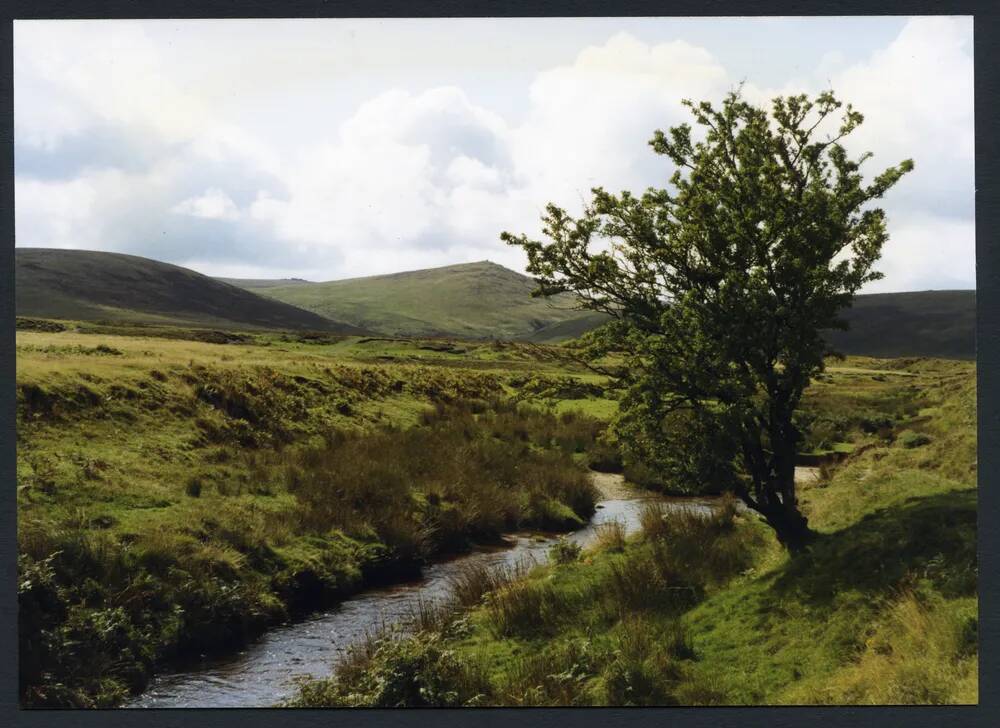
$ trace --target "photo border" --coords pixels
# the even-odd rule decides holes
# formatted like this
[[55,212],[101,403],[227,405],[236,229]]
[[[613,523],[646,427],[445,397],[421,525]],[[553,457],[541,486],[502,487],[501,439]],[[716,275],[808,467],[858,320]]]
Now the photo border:
[[[826,726],[868,725],[937,726],[955,722],[970,726],[1000,725],[1000,686],[997,679],[1000,650],[1000,528],[988,525],[986,516],[998,517],[1000,493],[989,487],[990,476],[1000,472],[1000,257],[996,236],[1000,228],[998,147],[1000,143],[1000,56],[997,52],[1000,18],[995,1],[950,2],[907,0],[881,4],[859,0],[763,1],[679,0],[672,2],[543,1],[511,0],[504,2],[431,0],[427,2],[294,0],[283,2],[168,0],[19,0],[4,2],[0,28],[0,90],[3,142],[0,146],[0,234],[0,379],[0,472],[4,486],[0,492],[0,714],[0,725],[21,726],[71,725],[86,728],[109,725],[149,728],[160,726],[244,728],[281,722],[283,727],[343,725],[360,726],[456,726],[474,723],[480,728],[528,724],[557,727],[570,718],[581,728],[645,725],[652,721],[688,726],[796,726],[821,721]],[[980,685],[978,706],[819,707],[815,706],[635,708],[494,708],[424,709],[217,709],[67,710],[19,709],[17,698],[16,508],[14,271],[13,19],[74,18],[213,18],[641,16],[820,16],[821,15],[973,15],[976,170],[978,502]]]

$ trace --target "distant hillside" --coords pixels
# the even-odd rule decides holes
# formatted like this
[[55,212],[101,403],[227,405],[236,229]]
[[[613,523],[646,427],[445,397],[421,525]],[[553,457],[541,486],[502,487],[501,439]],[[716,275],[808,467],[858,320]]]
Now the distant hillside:
[[[976,292],[972,290],[952,291],[930,291],[861,295],[857,296],[852,307],[842,315],[851,327],[848,331],[828,331],[827,340],[840,353],[881,357],[925,356],[954,359],[975,359]],[[537,343],[555,343],[576,337],[608,320],[602,314],[587,312],[575,318],[545,327],[526,338]]]
[[844,316],[851,326],[849,332],[830,331],[827,338],[836,350],[846,354],[859,354],[881,357],[924,356],[957,359],[975,359],[976,294],[975,290],[951,290],[859,295]]
[[235,286],[249,290],[255,290],[282,286],[309,285],[313,282],[297,278],[273,279],[250,279],[228,278],[216,278],[216,280]]
[[343,333],[365,333],[359,329],[216,280],[188,269],[136,256],[91,251],[32,248],[15,248],[16,315],[22,316],[79,320],[105,320],[231,328],[315,330]]
[[525,337],[524,340],[539,343],[553,344],[575,338],[607,322],[609,318],[606,314],[589,311],[577,311],[577,317],[551,324]]
[[406,336],[448,335],[463,338],[521,338],[560,322],[578,318],[581,312],[572,308],[572,299],[567,297],[550,300],[530,297],[530,292],[536,287],[531,278],[496,264],[485,261],[401,273],[310,284],[298,282],[287,285],[262,285],[256,281],[244,281],[237,284],[267,296],[310,310],[325,316],[391,335]]
[[[608,320],[602,314],[576,309],[570,296],[562,296],[553,301],[529,296],[535,285],[531,278],[493,263],[484,261],[394,274],[319,283],[311,283],[297,279],[271,280],[228,280],[236,285],[350,324],[395,336],[424,336],[443,335],[461,338],[506,338],[553,344],[574,338]],[[925,291],[858,296],[845,316],[851,327],[848,332],[830,331],[828,337],[833,346],[842,353],[888,357],[923,356],[962,359],[975,359],[975,291]]]

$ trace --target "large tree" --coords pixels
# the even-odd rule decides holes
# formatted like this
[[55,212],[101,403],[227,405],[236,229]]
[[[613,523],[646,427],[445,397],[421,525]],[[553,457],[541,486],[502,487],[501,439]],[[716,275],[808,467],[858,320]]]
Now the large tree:
[[[653,439],[675,464],[716,464],[700,472],[733,473],[730,485],[747,506],[763,515],[789,550],[800,549],[812,535],[797,505],[794,472],[797,450],[804,437],[793,415],[811,378],[822,371],[828,350],[820,331],[846,326],[838,316],[862,286],[881,277],[873,268],[887,237],[884,211],[871,205],[914,166],[909,159],[866,181],[860,167],[872,154],[852,158],[840,142],[863,122],[862,115],[827,92],[811,100],[805,95],[774,98],[769,112],[733,92],[720,105],[687,102],[699,132],[686,123],[655,134],[650,146],[676,166],[668,189],[649,189],[641,196],[597,189],[579,219],[550,203],[543,218],[546,243],[505,232],[502,239],[525,250],[539,288],[536,295],[576,294],[584,307],[611,315],[611,322],[591,339],[591,354],[615,352],[625,360],[619,369],[628,389],[622,404],[622,421],[631,427],[630,437]],[[665,435],[664,423],[680,418],[685,425]]]

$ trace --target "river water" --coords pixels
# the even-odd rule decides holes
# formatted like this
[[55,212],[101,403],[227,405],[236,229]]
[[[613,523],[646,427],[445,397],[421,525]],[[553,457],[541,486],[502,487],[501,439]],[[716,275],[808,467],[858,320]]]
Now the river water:
[[[295,695],[297,677],[328,677],[344,652],[378,624],[405,624],[418,604],[442,599],[448,595],[452,578],[473,561],[493,565],[513,565],[527,559],[543,564],[557,535],[517,534],[507,538],[505,547],[475,552],[427,565],[419,581],[366,590],[329,609],[300,621],[272,628],[238,654],[207,659],[173,672],[166,672],[154,677],[147,690],[125,707],[145,708],[216,707],[268,707]],[[593,542],[598,525],[618,519],[630,534],[638,529],[640,512],[651,496],[624,487],[621,477],[594,473],[595,482],[604,496],[588,525],[566,537],[584,547]],[[709,509],[711,500],[657,498],[669,508]]]

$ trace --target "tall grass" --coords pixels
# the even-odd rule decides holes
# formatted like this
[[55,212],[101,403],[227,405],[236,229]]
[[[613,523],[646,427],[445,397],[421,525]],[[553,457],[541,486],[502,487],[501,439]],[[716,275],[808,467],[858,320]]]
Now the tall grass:
[[914,704],[974,704],[978,702],[977,618],[974,600],[969,599],[962,609],[948,608],[933,591],[908,588],[901,592],[885,611],[866,640],[863,649],[852,664],[821,684],[813,681],[791,694],[790,701],[817,704],[909,705]]
[[[502,401],[456,399],[438,405],[418,426],[407,429],[385,428],[367,432],[326,430],[308,443],[288,443],[295,408],[284,399],[281,388],[310,386],[268,375],[258,382],[226,377],[204,384],[196,396],[227,413],[226,425],[257,433],[240,448],[222,439],[220,469],[241,465],[241,480],[217,481],[195,474],[180,486],[190,516],[181,523],[166,522],[131,533],[104,529],[105,522],[80,509],[59,520],[24,519],[20,529],[22,695],[27,704],[109,706],[143,684],[155,662],[192,650],[200,652],[241,643],[275,619],[337,599],[369,582],[413,574],[430,555],[466,549],[474,542],[495,541],[506,530],[524,527],[559,529],[580,526],[593,511],[597,493],[571,454],[599,428],[587,417],[562,417]],[[446,614],[427,607],[415,616],[424,628],[445,623]],[[386,384],[357,374],[356,389]],[[282,442],[285,447],[256,450],[265,442]],[[275,421],[267,423],[268,409],[275,408]],[[261,499],[281,499],[279,508]]]
[[612,520],[612,521],[598,525],[595,530],[594,549],[601,551],[616,553],[624,551],[626,544],[626,529],[625,524],[618,520]]
[[452,594],[459,604],[466,607],[479,605],[487,593],[495,591],[516,581],[522,580],[535,565],[534,560],[522,559],[513,564],[505,564],[491,565],[480,562],[471,562],[466,564],[450,580],[449,586]]
[[597,496],[587,476],[566,452],[539,449],[552,446],[569,426],[574,433],[580,418],[564,419],[537,410],[501,408],[476,414],[476,403],[444,406],[426,417],[423,426],[404,430],[387,430],[360,436],[331,433],[322,445],[286,455],[284,483],[301,505],[300,521],[303,528],[321,533],[334,527],[358,534],[360,525],[369,524],[383,541],[405,558],[418,558],[443,545],[456,550],[472,540],[494,540],[504,531],[520,527],[565,528],[580,524],[592,513]]

